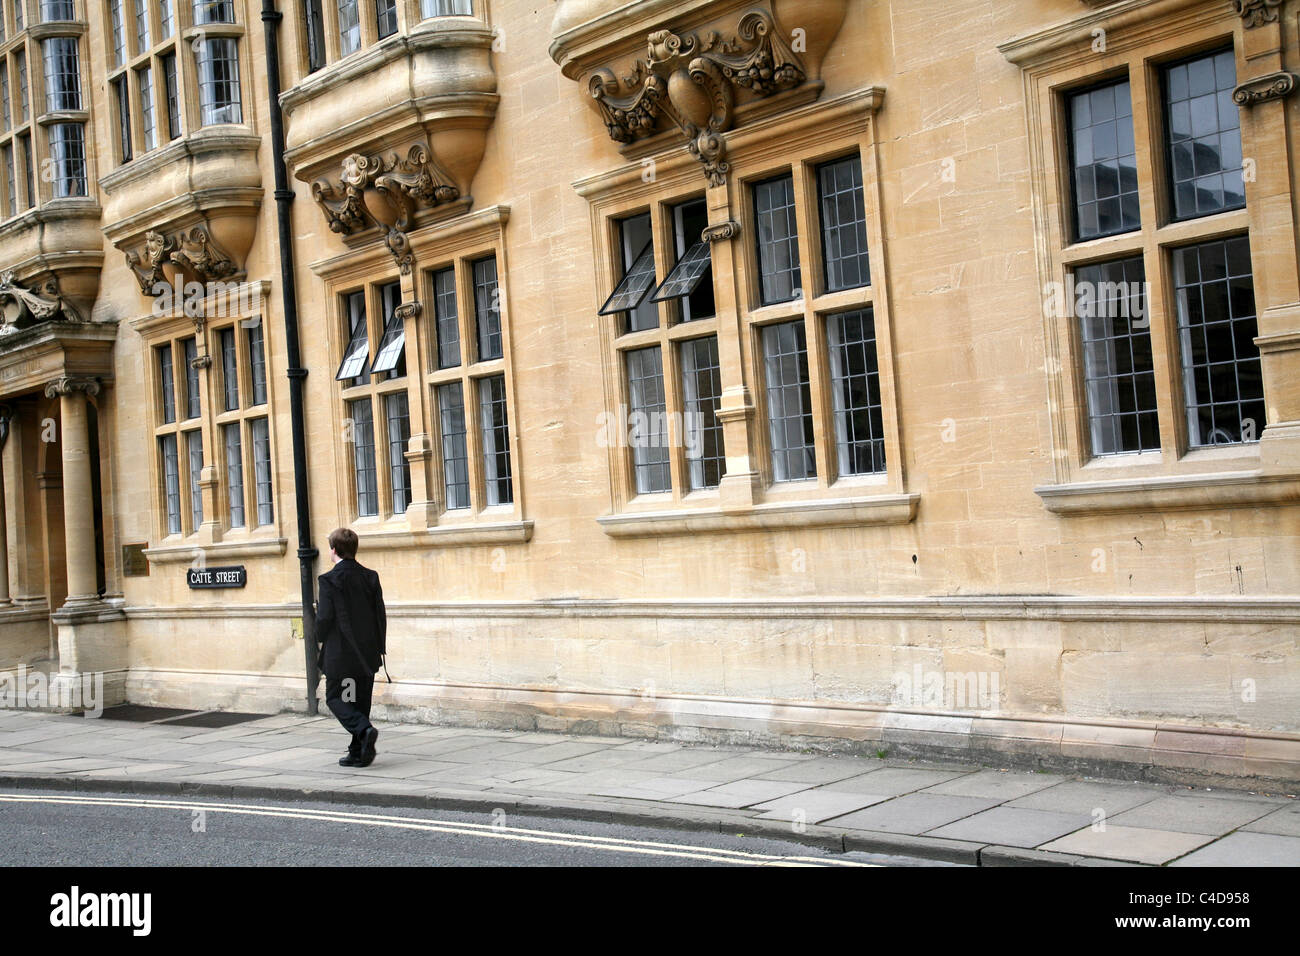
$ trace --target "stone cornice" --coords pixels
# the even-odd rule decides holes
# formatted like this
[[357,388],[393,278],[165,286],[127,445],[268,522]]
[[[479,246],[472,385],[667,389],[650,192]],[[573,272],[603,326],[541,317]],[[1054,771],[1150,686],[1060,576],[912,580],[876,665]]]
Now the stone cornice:
[[1202,24],[1207,20],[1222,19],[1228,23],[1235,15],[1234,9],[1222,0],[1117,0],[1111,3],[1036,32],[1018,37],[998,45],[997,49],[1011,62],[1026,68],[1082,54],[1081,49],[1092,57],[1091,46],[1096,38],[1094,31],[1100,28],[1106,31],[1109,51],[1121,44],[1146,42],[1147,37],[1179,32],[1189,24]]

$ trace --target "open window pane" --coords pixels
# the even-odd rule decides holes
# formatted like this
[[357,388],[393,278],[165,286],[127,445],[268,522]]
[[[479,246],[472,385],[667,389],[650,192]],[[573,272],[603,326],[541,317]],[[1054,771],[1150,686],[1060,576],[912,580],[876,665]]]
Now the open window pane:
[[336,380],[347,382],[351,387],[364,383],[369,374],[369,343],[367,331],[364,292],[359,291],[348,294],[346,301],[348,315],[350,339],[344,353],[344,357],[336,374]]
[[397,308],[400,303],[400,284],[392,283],[381,288],[381,295],[385,320],[385,329],[372,368],[373,374],[392,372],[395,378],[405,374],[404,348],[405,342],[405,333],[404,322],[397,313]]
[[646,213],[623,220],[619,223],[620,243],[624,276],[600,310],[601,315],[625,313],[624,331],[629,332],[658,327],[658,306],[643,300],[655,281],[655,269],[650,214]]
[[651,302],[658,302],[690,295],[709,272],[711,265],[711,252],[709,244],[703,241],[698,241],[691,246],[651,297]]

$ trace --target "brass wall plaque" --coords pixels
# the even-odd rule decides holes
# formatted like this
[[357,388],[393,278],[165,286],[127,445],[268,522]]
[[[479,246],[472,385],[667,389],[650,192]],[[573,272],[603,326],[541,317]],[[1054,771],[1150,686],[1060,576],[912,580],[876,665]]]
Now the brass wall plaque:
[[149,576],[150,572],[149,562],[144,553],[147,544],[124,544],[122,548],[122,568],[124,577],[132,577]]

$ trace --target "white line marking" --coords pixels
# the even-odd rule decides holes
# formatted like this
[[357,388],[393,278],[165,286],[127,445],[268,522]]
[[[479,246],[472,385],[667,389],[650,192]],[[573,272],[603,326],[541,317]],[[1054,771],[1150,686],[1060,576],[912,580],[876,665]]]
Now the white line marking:
[[0,803],[34,803],[155,809],[200,810],[250,816],[265,816],[483,837],[541,844],[749,865],[820,866],[877,866],[863,862],[803,856],[782,856],[733,850],[620,838],[557,833],[550,831],[441,820],[428,820],[394,815],[280,806],[159,799],[52,795],[38,796],[0,793]]

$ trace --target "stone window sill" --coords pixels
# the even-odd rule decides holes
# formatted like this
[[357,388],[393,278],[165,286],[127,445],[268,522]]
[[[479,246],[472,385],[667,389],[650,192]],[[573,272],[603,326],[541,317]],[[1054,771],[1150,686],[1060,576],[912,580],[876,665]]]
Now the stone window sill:
[[730,512],[717,508],[669,512],[651,512],[609,515],[596,519],[606,534],[616,538],[625,538],[815,527],[857,527],[907,524],[915,518],[920,494],[891,494],[841,499],[766,503],[747,510]]
[[1084,482],[1039,486],[1034,489],[1048,511],[1061,515],[1119,513],[1141,511],[1193,510],[1276,505],[1300,501],[1300,475],[1267,476],[1258,471],[1230,472]]
[[358,531],[362,551],[369,549],[435,548],[440,547],[473,546],[526,543],[532,538],[533,522],[529,520],[490,523],[451,525],[418,530],[388,530]]
[[169,545],[145,549],[143,553],[150,562],[162,564],[181,563],[189,564],[201,555],[205,564],[213,564],[223,560],[232,560],[248,558],[283,556],[287,549],[287,539],[282,537],[209,544]]

